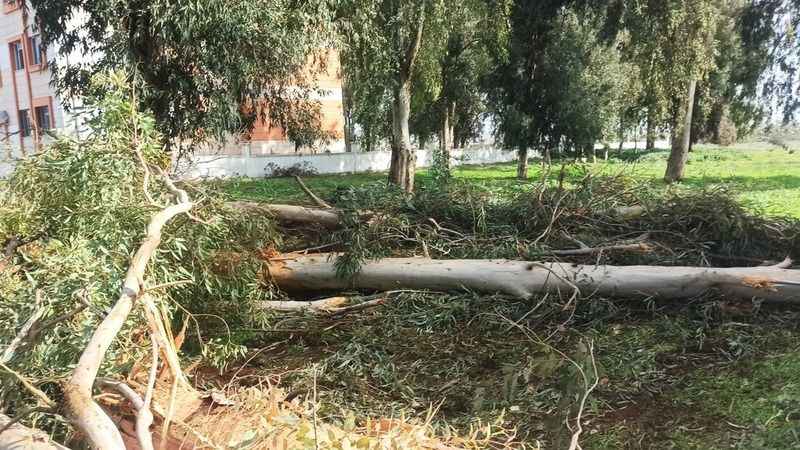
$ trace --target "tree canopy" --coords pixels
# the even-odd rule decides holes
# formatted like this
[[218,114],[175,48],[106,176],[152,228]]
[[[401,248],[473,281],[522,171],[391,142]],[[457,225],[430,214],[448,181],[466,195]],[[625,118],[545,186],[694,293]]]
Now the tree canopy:
[[308,115],[297,111],[316,107],[310,96],[313,74],[307,70],[315,52],[331,44],[325,39],[330,22],[327,2],[314,0],[300,2],[279,0],[247,1],[206,0],[194,1],[150,0],[119,1],[115,0],[31,0],[45,44],[56,44],[62,55],[83,55],[88,57],[62,59],[68,64],[53,67],[58,85],[64,93],[86,94],[91,87],[89,81],[94,74],[107,70],[126,69],[136,77],[139,89],[137,95],[143,106],[153,112],[160,131],[169,143],[203,141],[210,137],[224,139],[231,133],[247,131],[259,114],[300,134],[309,126]]

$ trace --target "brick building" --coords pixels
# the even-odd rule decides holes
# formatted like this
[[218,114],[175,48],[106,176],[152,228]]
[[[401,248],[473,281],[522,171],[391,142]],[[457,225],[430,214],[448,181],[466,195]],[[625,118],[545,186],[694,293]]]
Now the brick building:
[[[50,132],[79,133],[79,115],[69,113],[78,109],[81,99],[66,99],[59,96],[52,85],[48,61],[67,65],[71,58],[85,58],[85,55],[72,55],[65,57],[42,47],[36,25],[35,12],[21,0],[0,0],[2,7],[0,14],[0,37],[7,51],[0,51],[0,143],[0,160],[22,157],[36,150],[39,145],[48,141]],[[325,52],[326,70],[316,78],[324,93],[314,98],[321,103],[321,121],[323,129],[329,132],[333,138],[330,142],[301,152],[344,152],[342,101],[342,93],[338,54],[335,50]],[[259,121],[250,132],[242,136],[233,136],[222,145],[208,145],[201,153],[240,155],[286,154],[295,153],[295,145],[287,139],[285,132],[281,128]]]

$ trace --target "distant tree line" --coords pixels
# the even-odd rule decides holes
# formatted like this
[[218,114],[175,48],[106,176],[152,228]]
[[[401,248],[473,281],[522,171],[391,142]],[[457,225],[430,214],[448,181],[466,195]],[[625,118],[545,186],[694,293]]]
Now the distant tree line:
[[172,0],[31,0],[45,43],[57,43],[63,53],[79,51],[99,57],[55,69],[57,84],[68,93],[86,91],[91,74],[111,68],[127,68],[136,79],[142,105],[152,110],[168,145],[195,143],[247,131],[260,115],[283,127],[302,145],[319,137],[318,104],[312,100],[314,74],[304,69],[318,49],[334,47],[341,51],[345,137],[348,149],[356,143],[367,152],[387,142],[393,151],[389,180],[409,192],[414,189],[415,147],[435,143],[441,168],[449,171],[450,151],[480,136],[486,123],[492,123],[498,142],[519,152],[519,178],[527,177],[528,151],[535,150],[547,160],[558,155],[593,157],[597,145],[624,141],[644,130],[647,149],[652,149],[659,134],[671,136],[671,153],[665,181],[681,180],[690,145],[700,140],[728,144],[749,133],[777,108],[788,122],[798,109],[796,64],[800,49],[797,32],[800,19],[800,0],[336,0],[227,2],[223,0],[176,1]]

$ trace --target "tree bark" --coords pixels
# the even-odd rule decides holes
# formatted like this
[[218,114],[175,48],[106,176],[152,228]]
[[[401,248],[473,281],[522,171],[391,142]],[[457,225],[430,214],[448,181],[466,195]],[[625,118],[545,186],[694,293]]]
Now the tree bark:
[[650,151],[655,148],[655,116],[652,110],[652,108],[648,108],[646,128],[646,150]]
[[329,209],[309,208],[301,206],[277,204],[267,204],[254,202],[240,201],[227,203],[229,207],[236,210],[267,214],[273,216],[277,221],[285,223],[316,224],[330,229],[334,229],[340,227],[341,211],[334,209]]
[[401,33],[395,33],[396,48],[404,49],[404,55],[398,55],[400,64],[396,76],[396,82],[392,112],[392,153],[389,172],[389,182],[395,184],[408,193],[413,193],[416,157],[410,143],[409,123],[411,95],[411,76],[421,44],[426,14],[426,0],[422,0],[418,15],[418,19],[412,34],[412,40],[406,48],[401,38]]
[[391,160],[389,174],[389,181],[409,193],[413,192],[416,157],[410,143],[409,125],[411,92],[410,87],[410,80],[401,80],[399,87],[395,89],[392,113],[393,131]]
[[446,101],[442,112],[442,121],[440,133],[440,150],[443,164],[446,169],[449,170],[450,157],[453,144],[452,114],[451,109],[452,104],[454,109],[454,103]]
[[665,174],[664,180],[668,183],[679,181],[683,178],[691,139],[691,130],[692,116],[696,84],[696,80],[693,79],[688,82],[687,95],[682,106],[682,110],[678,118],[676,125],[673,130],[672,143],[672,147]]
[[729,296],[743,299],[760,298],[766,301],[800,304],[800,270],[785,269],[787,262],[774,266],[733,268],[583,265],[567,263],[545,263],[505,260],[435,260],[424,258],[391,258],[367,262],[353,279],[337,278],[333,254],[285,257],[271,261],[266,266],[266,274],[278,287],[291,291],[307,291],[357,289],[384,291],[400,289],[423,289],[441,291],[468,290],[487,293],[500,293],[523,298],[546,292],[571,295],[577,288],[582,294],[619,298],[647,298],[680,299],[693,298],[714,288]]
[[517,178],[521,180],[526,180],[528,177],[528,150],[527,146],[519,146],[518,153]]
[[[68,450],[68,448],[52,441],[47,434],[39,430],[28,428],[18,423],[12,425],[0,434],[0,450]],[[0,429],[5,427],[14,420],[8,416],[0,414]]]
[[346,76],[342,76],[342,82],[343,116],[344,120],[343,135],[345,147],[345,152],[352,152],[353,150],[352,146],[353,142],[354,132],[353,109],[353,98],[352,90]]

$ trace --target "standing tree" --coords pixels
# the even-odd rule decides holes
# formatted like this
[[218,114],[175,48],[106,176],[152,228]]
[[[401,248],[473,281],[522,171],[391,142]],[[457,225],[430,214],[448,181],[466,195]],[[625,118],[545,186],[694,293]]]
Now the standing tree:
[[294,118],[308,116],[297,111],[316,107],[309,99],[311,74],[307,69],[314,53],[323,47],[323,37],[329,20],[325,1],[288,2],[270,0],[259,2],[231,2],[224,0],[206,0],[187,2],[168,0],[136,0],[125,2],[82,0],[32,0],[45,44],[55,44],[63,55],[75,53],[94,56],[53,67],[60,89],[73,94],[87,91],[91,75],[108,69],[125,68],[136,74],[140,84],[137,95],[143,107],[152,111],[167,146],[202,141],[208,138],[225,139],[231,134],[248,130],[260,112],[271,121],[299,134],[308,135],[303,129],[309,121],[293,122]]
[[582,153],[603,137],[606,122],[613,116],[611,107],[616,90],[609,87],[619,85],[606,78],[611,72],[602,68],[610,56],[600,54],[607,51],[603,37],[605,30],[605,9],[590,1],[561,1],[549,2],[543,6],[531,0],[518,0],[508,10],[510,28],[507,41],[507,51],[499,54],[496,71],[489,80],[496,87],[491,94],[491,101],[498,119],[498,131],[507,146],[518,149],[518,178],[527,179],[528,148],[541,148],[546,162],[552,153],[562,148]]
[[714,62],[716,20],[719,9],[716,0],[667,0],[655,2],[648,0],[627,0],[621,17],[630,36],[630,48],[628,52],[639,66],[642,77],[645,97],[648,108],[648,147],[653,141],[654,128],[666,106],[670,112],[669,121],[672,132],[671,152],[664,179],[669,183],[680,180],[683,176],[689,149],[693,108],[697,81],[706,77]]
[[380,97],[385,88],[391,92],[391,144],[392,154],[388,181],[397,185],[407,192],[413,192],[416,156],[410,142],[409,121],[411,112],[412,78],[425,31],[426,19],[434,6],[434,0],[401,1],[397,0],[348,0],[339,3],[337,12],[340,28],[345,36],[343,42],[350,47],[345,49],[345,66],[354,76],[353,84],[357,84],[366,79],[371,86],[379,86],[373,94]]

